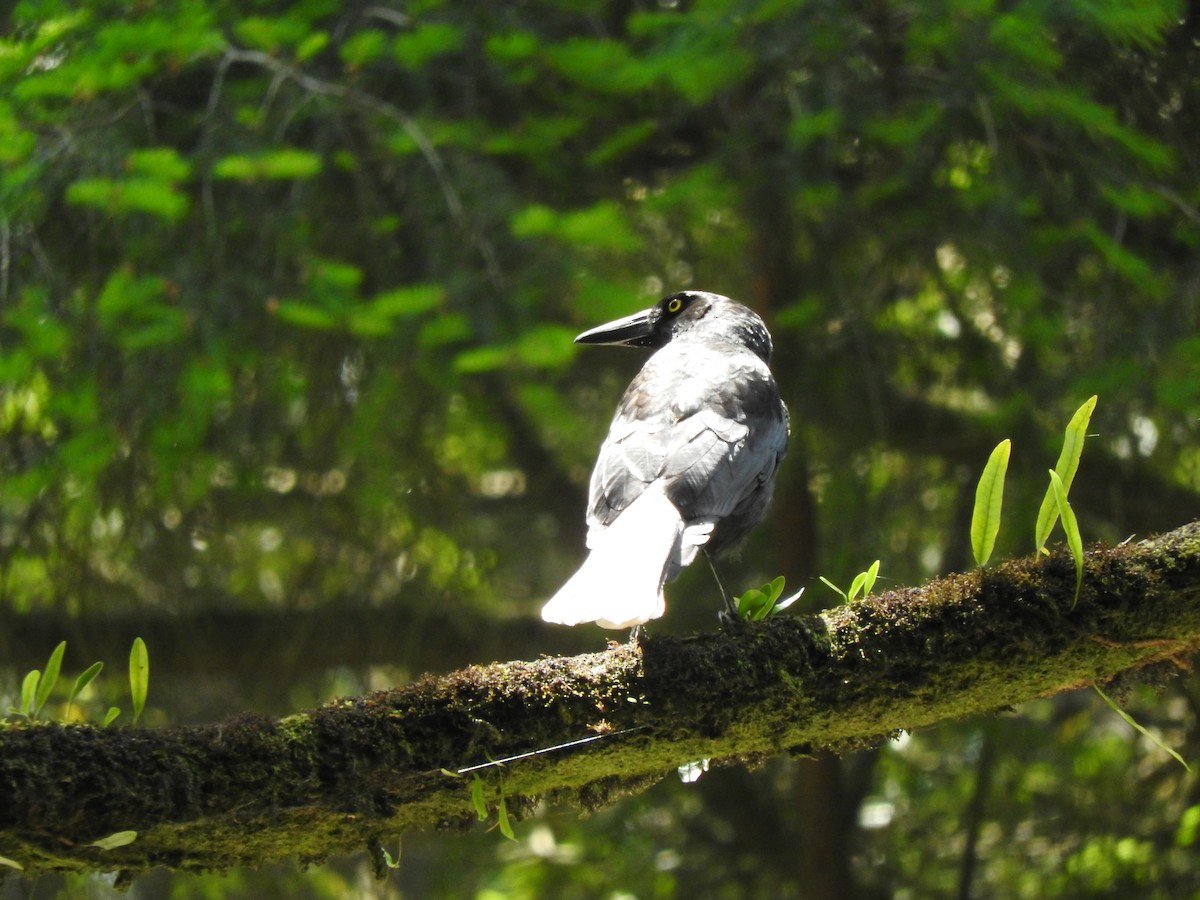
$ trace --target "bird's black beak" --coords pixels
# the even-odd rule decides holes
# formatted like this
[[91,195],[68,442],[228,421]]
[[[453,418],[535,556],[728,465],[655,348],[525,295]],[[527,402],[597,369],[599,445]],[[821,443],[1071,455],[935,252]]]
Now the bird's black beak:
[[660,312],[656,306],[593,328],[580,334],[574,339],[574,343],[620,345],[640,347],[653,345]]

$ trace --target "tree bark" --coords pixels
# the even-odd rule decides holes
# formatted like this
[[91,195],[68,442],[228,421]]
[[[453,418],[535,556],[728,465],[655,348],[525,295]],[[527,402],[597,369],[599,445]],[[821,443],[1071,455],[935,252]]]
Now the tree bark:
[[[691,759],[727,764],[875,745],[900,731],[992,711],[1157,664],[1171,666],[1200,645],[1200,521],[1143,542],[1088,551],[1081,594],[1074,606],[1075,570],[1069,555],[1035,556],[874,596],[812,616],[787,617],[689,637],[652,637],[581,656],[476,666],[276,720],[246,716],[216,726],[143,729],[33,723],[0,729],[0,854],[32,872],[54,870],[220,869],[296,856],[306,863],[360,848],[378,853],[380,841],[408,828],[468,826],[481,802],[494,817],[500,803],[516,819],[539,797],[591,810],[643,789]],[[90,843],[127,829],[138,833],[132,844],[105,850]]]

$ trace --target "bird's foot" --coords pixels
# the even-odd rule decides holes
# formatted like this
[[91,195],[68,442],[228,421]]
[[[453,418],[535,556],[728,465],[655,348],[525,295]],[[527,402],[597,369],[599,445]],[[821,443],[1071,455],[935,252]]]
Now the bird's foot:
[[728,610],[722,610],[718,612],[719,627],[723,630],[738,630],[743,628],[750,624],[748,620],[742,617],[735,612]]
[[708,551],[707,546],[703,551],[725,604],[725,610],[721,611],[718,616],[724,626],[740,620],[737,605],[725,584],[724,580],[721,576],[714,558]]

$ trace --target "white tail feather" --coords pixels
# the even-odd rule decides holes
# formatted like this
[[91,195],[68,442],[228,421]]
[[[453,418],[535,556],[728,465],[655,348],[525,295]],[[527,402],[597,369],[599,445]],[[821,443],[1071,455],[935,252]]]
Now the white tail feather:
[[[542,618],[548,622],[571,625],[594,621],[602,627],[616,629],[627,628],[661,616],[665,610],[663,586],[668,577],[668,563],[679,556],[686,527],[679,511],[660,489],[652,486],[619,515],[603,532],[594,528],[588,539],[593,549],[580,568],[542,609]],[[696,551],[695,546],[688,548],[693,557]]]

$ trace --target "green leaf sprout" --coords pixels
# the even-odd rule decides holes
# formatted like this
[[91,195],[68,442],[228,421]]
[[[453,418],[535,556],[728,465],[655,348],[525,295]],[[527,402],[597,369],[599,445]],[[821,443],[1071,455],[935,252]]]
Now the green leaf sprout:
[[983,568],[991,556],[1000,524],[1004,485],[1011,449],[1011,440],[1005,439],[993,450],[978,482],[970,531],[972,548],[976,564]]
[[819,576],[820,581],[841,596],[846,603],[853,602],[861,591],[864,598],[870,594],[876,580],[880,566],[880,560],[877,559],[864,571],[855,576],[848,591],[843,590],[826,577]]
[[59,677],[63,655],[65,651],[66,641],[61,641],[52,652],[47,662],[45,670],[37,687],[34,699],[33,716],[38,715],[46,703]]
[[747,621],[760,621],[785,609],[797,600],[803,591],[798,592],[790,597],[783,600],[779,599],[783,592],[785,581],[784,576],[778,576],[769,583],[761,587],[748,590],[737,599],[737,608],[739,617]]
[[[1078,408],[1066,428],[1063,445],[1055,470],[1062,484],[1064,493],[1068,494],[1078,467],[1090,419],[1098,400],[1098,395],[1093,395]],[[1053,527],[1059,516],[1053,485],[1047,489],[1040,508],[1035,528],[1035,546],[1037,551],[1045,553],[1045,544]]]
[[98,661],[94,663],[78,676],[69,694],[67,702],[69,705],[75,701],[99,674],[103,668],[103,662]]
[[129,676],[132,699],[133,715],[133,723],[136,724],[144,708],[148,691],[149,671],[148,651],[144,641],[141,637],[136,637],[131,648],[129,671]]
[[1049,470],[1051,485],[1050,489],[1053,494],[1059,516],[1066,534],[1068,544],[1075,562],[1076,574],[1075,592],[1071,608],[1074,609],[1077,602],[1082,581],[1084,561],[1082,541],[1076,517],[1068,501],[1065,487],[1058,473],[1054,470]]
[[502,791],[497,804],[498,826],[502,835],[512,841],[516,841],[515,834],[509,817],[505,798]]
[[472,782],[471,789],[471,800],[479,821],[485,821],[488,817],[488,811],[485,796],[484,783],[478,775],[475,775]]

